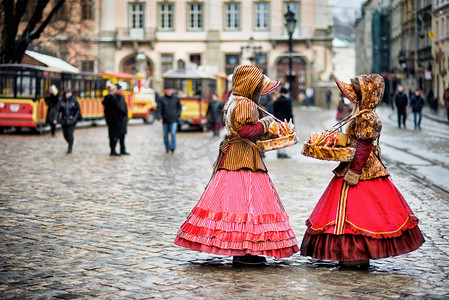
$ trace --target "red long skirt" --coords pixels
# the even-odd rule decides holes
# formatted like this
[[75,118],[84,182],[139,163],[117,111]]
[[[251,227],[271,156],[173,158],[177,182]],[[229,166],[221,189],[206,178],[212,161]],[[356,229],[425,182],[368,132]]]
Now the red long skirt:
[[407,253],[416,250],[425,242],[418,225],[418,220],[400,193],[387,176],[366,181],[361,181],[355,186],[348,186],[341,177],[334,177],[319,201],[306,223],[308,228],[301,245],[301,255],[308,256],[323,260],[346,261],[383,258]]
[[216,174],[180,229],[174,243],[193,250],[222,255],[235,256],[244,256],[244,254],[273,256],[277,258],[288,257],[299,251],[296,238],[290,226],[287,215],[281,203],[278,195],[269,177],[266,172],[245,170],[234,171],[220,170]]

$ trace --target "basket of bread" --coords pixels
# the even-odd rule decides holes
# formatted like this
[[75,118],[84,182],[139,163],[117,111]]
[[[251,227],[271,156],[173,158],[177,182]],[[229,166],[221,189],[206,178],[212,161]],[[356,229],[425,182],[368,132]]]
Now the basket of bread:
[[305,156],[323,160],[346,162],[352,161],[354,157],[356,149],[352,147],[347,146],[348,140],[346,134],[339,132],[332,132],[326,131],[322,133],[312,133],[308,141],[304,143],[302,150],[302,154]]
[[257,140],[256,144],[259,150],[263,152],[285,148],[291,146],[295,144],[299,141],[295,130],[292,121],[287,122],[286,120],[282,122],[272,122],[269,127],[268,132],[273,136],[275,136],[275,138],[264,140]]

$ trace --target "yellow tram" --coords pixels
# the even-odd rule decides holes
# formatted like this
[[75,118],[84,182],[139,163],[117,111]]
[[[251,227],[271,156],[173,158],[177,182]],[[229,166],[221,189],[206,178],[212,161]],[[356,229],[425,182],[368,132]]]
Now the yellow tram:
[[64,72],[49,68],[17,64],[5,64],[0,66],[0,130],[10,127],[22,128],[27,127],[40,132],[42,131],[46,124],[46,119],[47,107],[45,104],[44,98],[48,95],[50,86],[53,84],[59,89],[61,94],[63,90],[68,88],[72,89],[73,93],[77,98],[81,108],[81,112],[84,120],[95,120],[103,118],[103,107],[101,103],[104,89],[104,83],[102,75],[90,73],[74,73]]
[[163,76],[164,84],[171,84],[176,91],[177,95],[180,100],[182,107],[182,111],[179,123],[180,129],[185,129],[195,127],[203,130],[207,130],[207,119],[206,114],[209,101],[211,101],[213,93],[217,93],[221,100],[224,90],[223,90],[226,85],[222,75],[210,74],[196,70],[172,70],[166,72]]

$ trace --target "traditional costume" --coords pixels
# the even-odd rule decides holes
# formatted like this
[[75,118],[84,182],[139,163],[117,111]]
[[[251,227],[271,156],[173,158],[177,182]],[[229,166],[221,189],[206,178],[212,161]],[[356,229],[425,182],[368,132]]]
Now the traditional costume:
[[357,116],[347,125],[347,132],[351,147],[357,148],[353,162],[342,162],[334,171],[335,176],[330,183],[306,223],[308,228],[301,245],[301,255],[323,260],[330,260],[353,263],[367,264],[369,259],[376,259],[399,255],[413,251],[423,244],[424,239],[418,225],[418,220],[400,193],[390,180],[389,175],[381,160],[380,149],[378,142],[382,126],[380,119],[374,110],[381,100],[384,92],[384,82],[382,77],[377,75],[362,75],[350,80],[352,84],[336,81],[340,89],[345,96],[357,105],[353,114]]
[[221,255],[234,256],[234,262],[262,262],[266,259],[257,255],[272,256],[278,258],[288,257],[299,251],[296,238],[290,226],[287,214],[273,185],[259,151],[253,144],[263,134],[268,132],[268,128],[274,119],[268,116],[260,119],[257,102],[261,94],[266,94],[272,91],[280,82],[271,81],[256,66],[244,65],[235,68],[232,80],[232,95],[225,106],[225,122],[229,137],[220,144],[220,151],[214,166],[213,176],[202,196],[180,229],[175,240],[175,244],[194,250]]

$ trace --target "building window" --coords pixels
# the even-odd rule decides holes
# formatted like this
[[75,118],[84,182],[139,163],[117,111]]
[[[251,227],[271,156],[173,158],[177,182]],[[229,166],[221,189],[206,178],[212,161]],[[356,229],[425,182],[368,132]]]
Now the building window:
[[189,18],[189,23],[188,28],[191,30],[202,30],[203,28],[203,5],[201,4],[190,4],[189,7],[189,15],[188,20]]
[[257,3],[256,2],[254,12],[255,10],[255,29],[261,30],[265,30],[269,28],[269,4],[267,3]]
[[239,30],[240,28],[240,24],[239,20],[240,16],[240,4],[225,4],[225,29],[228,30]]
[[145,4],[143,3],[130,3],[129,10],[129,24],[131,28],[136,29],[140,29],[144,28],[145,24]]
[[190,57],[190,62],[193,63],[198,64],[196,65],[201,65],[201,55],[199,54],[191,54]]
[[440,22],[436,21],[435,26],[435,37],[437,41],[440,37],[439,34],[439,23]]
[[237,67],[240,63],[240,55],[238,54],[226,54],[225,57],[225,70],[226,74],[232,74],[235,67]]
[[162,63],[161,67],[162,73],[163,74],[168,71],[173,69],[173,55],[171,54],[162,54],[161,59],[161,63]]
[[83,0],[81,4],[81,11],[82,19],[85,20],[94,20],[95,18],[95,9],[94,0]]
[[173,30],[173,4],[160,4],[159,9],[159,29],[164,30]]
[[446,37],[449,37],[449,15],[446,19]]
[[90,60],[86,60],[81,62],[81,71],[84,72],[94,72],[94,61]]

